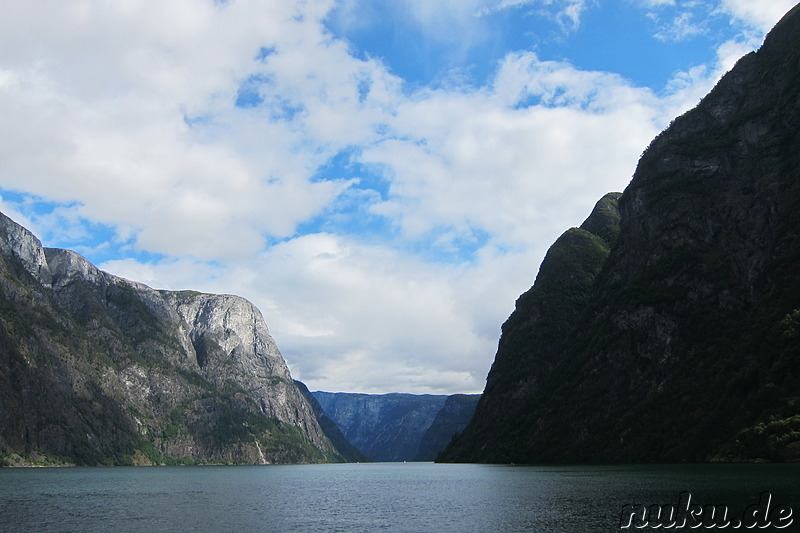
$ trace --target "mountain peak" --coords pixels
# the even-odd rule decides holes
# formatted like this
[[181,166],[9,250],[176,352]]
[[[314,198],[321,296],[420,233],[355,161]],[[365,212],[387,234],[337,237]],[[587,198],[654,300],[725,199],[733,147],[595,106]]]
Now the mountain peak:
[[[549,249],[533,287],[521,297],[505,326],[485,392],[471,424],[442,456],[442,460],[492,462],[610,462],[798,459],[800,410],[800,345],[793,329],[800,312],[800,282],[796,271],[800,256],[800,44],[800,6],[790,11],[767,37],[761,49],[742,58],[696,108],[679,117],[649,145],[619,201],[618,237],[610,239],[606,255],[600,246],[578,246],[579,238],[590,243],[588,236],[570,229]],[[597,233],[594,212],[583,226]]]
[[0,353],[0,453],[50,457],[51,461],[96,464],[317,462],[343,459],[322,430],[310,405],[295,384],[260,312],[252,303],[238,296],[162,291],[103,272],[76,252],[44,247],[32,233],[0,213],[0,343],[4,348]]

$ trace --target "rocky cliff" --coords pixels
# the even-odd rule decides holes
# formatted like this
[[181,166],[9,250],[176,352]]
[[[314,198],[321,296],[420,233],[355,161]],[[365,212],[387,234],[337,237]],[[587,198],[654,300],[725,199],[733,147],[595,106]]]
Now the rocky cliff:
[[619,462],[623,461],[800,460],[800,221],[800,5],[773,28],[759,51],[745,56],[693,110],[678,118],[645,151],[629,186],[620,197],[606,196],[581,228],[569,230],[550,248],[532,288],[518,299],[516,309],[504,325],[495,361],[472,423],[439,459],[449,461],[514,462]]
[[[472,414],[468,408],[453,407],[441,414],[450,397],[446,395],[420,395],[396,393],[382,395],[350,393],[334,393],[318,391],[312,393],[328,417],[335,422],[349,442],[374,461],[400,461],[431,460],[449,441],[453,434],[465,426]],[[443,443],[429,442],[422,447],[426,459],[419,459],[420,445],[427,433],[438,419],[439,431],[446,431],[448,427],[454,427],[453,432],[447,434]],[[455,395],[463,398],[458,404],[476,401],[477,395]],[[434,435],[439,435],[434,426]]]
[[420,439],[414,461],[433,461],[448,445],[453,438],[464,429],[473,417],[480,395],[471,394],[455,394],[448,397],[431,424]]
[[42,247],[38,238],[0,213],[0,453],[83,464],[222,463],[316,462],[343,459],[321,429],[310,405],[296,387],[259,311],[249,302],[236,296],[161,291],[105,273],[74,252]]
[[369,462],[372,460],[351,444],[347,439],[334,421],[329,418],[320,404],[304,383],[295,380],[296,385],[310,404],[323,431],[332,443],[347,462]]

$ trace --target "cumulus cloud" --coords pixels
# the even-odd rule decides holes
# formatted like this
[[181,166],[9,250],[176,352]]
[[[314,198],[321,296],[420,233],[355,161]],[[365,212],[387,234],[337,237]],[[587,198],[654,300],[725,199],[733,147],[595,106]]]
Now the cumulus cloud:
[[480,392],[496,346],[500,323],[508,315],[520,290],[513,281],[523,279],[529,285],[535,275],[534,263],[540,250],[507,254],[490,247],[481,250],[472,265],[459,265],[430,263],[386,247],[369,245],[341,236],[323,233],[301,236],[272,247],[252,262],[240,262],[234,267],[221,267],[191,260],[171,260],[145,265],[133,260],[114,260],[99,266],[124,277],[177,290],[189,287],[210,292],[231,292],[245,296],[259,306],[294,375],[319,389],[363,392],[412,391],[426,393],[454,391]]
[[493,244],[525,248],[553,238],[565,228],[580,222],[598,198],[610,190],[622,190],[629,180],[639,155],[649,142],[669,120],[692,105],[713,83],[715,73],[704,71],[683,79],[684,87],[675,87],[669,98],[658,99],[650,90],[631,86],[625,79],[610,73],[581,71],[564,62],[542,61],[533,53],[509,54],[498,69],[492,86],[468,93],[453,94],[445,91],[432,91],[399,105],[390,125],[398,132],[398,137],[376,144],[363,152],[363,160],[384,166],[391,182],[389,198],[373,206],[373,211],[392,219],[412,239],[446,226],[454,237],[483,232],[493,235]]
[[797,4],[796,0],[722,0],[721,7],[725,12],[728,12],[747,25],[762,33],[768,32],[780,19],[785,14]]
[[[27,4],[4,18],[0,57],[5,72],[0,107],[6,119],[1,126],[4,185],[66,203],[77,202],[82,217],[129,228],[139,246],[153,251],[210,258],[229,258],[261,249],[263,234],[281,237],[291,235],[300,222],[318,213],[349,185],[342,181],[311,181],[315,168],[344,144],[363,141],[370,133],[371,115],[384,104],[393,81],[367,62],[352,60],[343,44],[330,42],[318,21],[326,10],[307,4],[244,2],[220,4],[187,0],[138,4],[82,3],[83,9],[58,3],[50,6]],[[263,76],[265,97],[298,107],[296,120],[270,120],[276,113],[275,104],[245,114],[232,105],[243,78]],[[259,50],[280,45],[281,53],[258,60]],[[356,90],[362,80],[370,86],[365,99]],[[232,234],[242,237],[234,247],[225,236]],[[48,10],[63,17],[43,15]]]
[[[530,286],[546,249],[565,228],[580,224],[602,194],[625,188],[641,151],[670,119],[694,105],[736,58],[755,45],[750,36],[724,42],[712,62],[677,73],[662,93],[637,86],[613,73],[582,70],[565,61],[546,60],[528,49],[505,53],[487,84],[420,87],[404,83],[382,60],[358,53],[326,29],[329,14],[363,4],[332,2],[170,0],[162,2],[44,1],[6,5],[0,24],[0,185],[6,191],[0,208],[54,244],[70,246],[101,260],[101,268],[157,287],[241,294],[260,307],[295,376],[317,389],[375,392],[479,392],[494,355],[501,324],[512,310],[515,298]],[[406,18],[433,38],[437,27],[480,37],[490,13],[513,8],[541,9],[573,32],[592,3],[576,0],[429,2],[405,1]],[[756,34],[784,12],[768,2],[725,0],[720,6]],[[321,171],[344,153],[352,168]],[[365,221],[379,221],[380,231],[360,232]],[[646,0],[647,10],[668,7],[665,0]]]

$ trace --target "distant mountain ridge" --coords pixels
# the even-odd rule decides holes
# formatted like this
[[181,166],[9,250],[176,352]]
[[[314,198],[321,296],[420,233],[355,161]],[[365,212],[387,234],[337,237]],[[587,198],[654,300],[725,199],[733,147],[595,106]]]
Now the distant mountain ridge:
[[455,394],[447,397],[444,404],[429,427],[425,431],[420,439],[414,461],[433,461],[466,426],[473,417],[480,395],[472,394]]
[[479,395],[421,395],[398,393],[383,394],[335,393],[317,391],[312,393],[327,416],[336,424],[348,441],[373,461],[403,461],[432,460],[449,442],[454,433],[464,428],[472,416]]
[[547,252],[533,287],[518,299],[515,310],[504,325],[496,356],[472,422],[438,458],[442,461],[475,462],[561,463],[800,460],[800,175],[800,4],[777,24],[758,51],[745,56],[695,108],[677,119],[648,146],[625,193],[605,196],[582,226],[566,231]]
[[55,462],[86,464],[232,463],[241,464],[340,461],[344,459],[322,430],[311,406],[295,385],[259,310],[241,297],[184,291],[161,291],[102,272],[75,252],[44,247],[32,233],[0,213],[0,461],[11,462],[26,458]]
[[296,385],[310,404],[316,416],[322,430],[343,457],[348,462],[368,462],[372,460],[365,455],[351,443],[347,439],[337,425],[325,413],[320,404],[304,383],[295,380]]

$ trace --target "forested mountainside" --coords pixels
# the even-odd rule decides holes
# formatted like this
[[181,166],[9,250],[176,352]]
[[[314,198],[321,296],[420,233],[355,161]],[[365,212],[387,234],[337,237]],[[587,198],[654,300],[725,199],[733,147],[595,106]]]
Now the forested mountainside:
[[248,464],[340,461],[344,459],[323,432],[308,401],[296,386],[258,308],[237,296],[161,291],[105,273],[74,252],[43,247],[37,237],[0,213],[0,458],[6,465],[23,462],[90,464],[164,464],[225,463]]
[[438,460],[481,462],[653,462],[768,459],[780,462],[800,459],[800,5],[778,22],[758,51],[745,56],[695,108],[677,119],[648,146],[625,193],[604,197],[582,227],[569,230],[549,249],[532,288],[518,299],[515,310],[503,327],[497,353],[473,421]]

